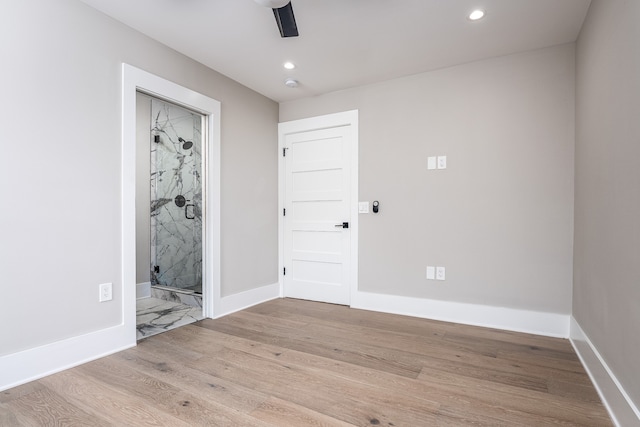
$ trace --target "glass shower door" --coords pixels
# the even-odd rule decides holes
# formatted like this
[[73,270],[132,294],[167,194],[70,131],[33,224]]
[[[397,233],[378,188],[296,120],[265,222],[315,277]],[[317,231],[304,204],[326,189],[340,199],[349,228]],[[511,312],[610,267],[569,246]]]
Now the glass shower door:
[[152,99],[151,105],[151,285],[201,293],[202,289],[202,185],[201,179],[202,161],[202,138],[203,116],[186,109],[160,100]]

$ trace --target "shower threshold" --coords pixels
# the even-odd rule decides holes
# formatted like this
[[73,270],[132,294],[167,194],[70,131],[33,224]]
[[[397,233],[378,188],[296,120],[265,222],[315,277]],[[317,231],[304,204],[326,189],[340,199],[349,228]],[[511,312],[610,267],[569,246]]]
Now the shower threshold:
[[184,289],[166,286],[158,285],[152,285],[151,288],[172,292],[190,295],[201,295],[201,293],[191,289]]
[[187,289],[180,289],[164,286],[155,286],[151,286],[150,293],[151,297],[173,302],[179,303],[202,309],[203,303],[202,304],[203,294]]

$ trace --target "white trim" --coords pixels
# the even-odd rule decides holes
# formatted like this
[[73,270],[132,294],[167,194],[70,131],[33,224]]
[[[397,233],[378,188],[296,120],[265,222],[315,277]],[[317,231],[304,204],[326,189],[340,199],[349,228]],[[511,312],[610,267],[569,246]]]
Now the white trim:
[[129,334],[127,326],[123,324],[98,331],[0,357],[0,391],[6,390],[73,367],[126,349],[135,346],[135,339],[132,344],[125,339]]
[[280,283],[275,283],[273,284],[256,288],[221,298],[218,312],[216,318],[224,316],[247,308],[274,299],[279,298],[280,294]]
[[349,120],[352,133],[352,144],[350,152],[351,160],[350,170],[351,174],[351,205],[350,209],[351,213],[351,224],[352,226],[350,248],[351,246],[350,293],[350,301],[353,302],[354,298],[358,291],[359,269],[359,176],[359,115],[358,110],[353,110],[342,114],[343,119]]
[[204,150],[204,171],[203,190],[205,195],[204,216],[204,238],[203,257],[204,261],[203,310],[205,316],[214,318],[220,298],[220,167],[220,102],[204,95],[127,64],[123,63],[122,110],[122,261],[123,312],[124,323],[131,336],[131,341],[135,343],[136,330],[135,325],[135,233],[135,194],[136,164],[135,159],[136,129],[136,92],[140,91],[196,111],[204,115],[208,124]]
[[285,141],[285,133],[292,133],[347,125],[351,127],[352,137],[352,144],[350,148],[350,188],[351,201],[350,210],[351,215],[350,222],[350,260],[351,264],[350,275],[350,299],[352,303],[358,290],[358,267],[359,253],[358,249],[359,235],[359,216],[358,212],[359,192],[359,110],[351,110],[343,112],[279,123],[278,129],[278,233],[279,259],[278,263],[279,273],[279,296],[284,297],[284,279],[283,275],[284,263],[284,221],[282,213],[284,208],[284,204],[286,185],[285,163],[282,154]]
[[582,329],[579,324],[573,316],[571,316],[570,327],[570,340],[574,348],[600,396],[613,421],[616,426],[623,426],[640,425],[640,411],[625,390],[591,341]]
[[283,273],[284,265],[284,219],[283,210],[285,205],[286,183],[286,167],[282,153],[284,145],[284,136],[281,130],[281,125],[279,122],[278,127],[278,202],[278,272],[279,294],[280,299],[284,297],[284,277]]
[[356,292],[351,308],[383,312],[457,323],[554,337],[569,338],[569,315],[516,309],[418,298],[363,292]]
[[144,283],[140,283],[136,284],[136,299],[140,299],[149,298],[151,295],[151,283],[149,282],[142,282]]

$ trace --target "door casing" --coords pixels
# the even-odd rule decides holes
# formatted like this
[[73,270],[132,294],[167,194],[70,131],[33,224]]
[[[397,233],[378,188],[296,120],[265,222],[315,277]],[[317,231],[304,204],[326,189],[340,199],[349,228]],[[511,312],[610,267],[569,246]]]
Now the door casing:
[[215,307],[220,307],[221,291],[220,266],[221,262],[220,237],[220,102],[204,95],[127,64],[123,62],[122,73],[122,253],[122,321],[126,328],[129,340],[134,344],[136,340],[136,245],[135,230],[136,156],[135,148],[136,140],[136,92],[142,92],[201,113],[206,117],[207,127],[203,150],[203,192],[205,196],[203,217],[205,226],[205,232],[203,246],[204,267],[203,288],[203,310],[206,317],[215,317]]
[[358,213],[358,147],[359,143],[358,124],[358,110],[342,112],[279,123],[278,130],[278,169],[279,177],[278,194],[279,222],[278,226],[279,232],[279,275],[280,297],[284,297],[284,241],[285,237],[283,209],[285,204],[286,178],[283,150],[285,146],[285,134],[316,130],[340,126],[350,126],[352,130],[350,165],[350,195],[349,208],[351,220],[350,225],[350,253],[351,265],[349,281],[350,291],[350,305],[354,303],[356,294],[358,290],[358,232],[359,228]]

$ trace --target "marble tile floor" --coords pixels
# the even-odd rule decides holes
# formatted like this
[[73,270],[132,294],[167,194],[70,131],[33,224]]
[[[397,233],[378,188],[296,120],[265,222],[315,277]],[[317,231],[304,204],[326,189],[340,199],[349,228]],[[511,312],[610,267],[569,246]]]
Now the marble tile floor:
[[158,286],[151,286],[150,291],[150,297],[159,299],[200,308],[202,307],[202,294],[198,294],[191,291],[180,290],[175,288]]
[[137,300],[137,340],[151,336],[182,326],[195,322],[204,318],[201,307],[195,307],[171,301],[151,297]]

